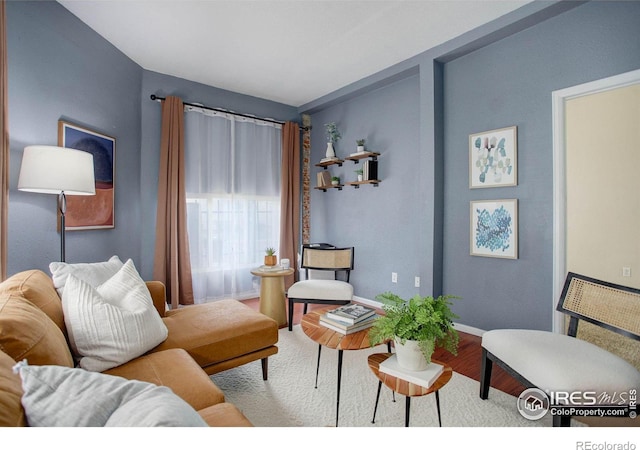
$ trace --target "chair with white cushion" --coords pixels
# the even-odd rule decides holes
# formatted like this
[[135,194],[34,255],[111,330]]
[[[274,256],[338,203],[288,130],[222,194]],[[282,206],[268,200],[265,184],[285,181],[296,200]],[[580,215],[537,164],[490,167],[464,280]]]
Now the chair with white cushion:
[[[288,304],[288,330],[292,331],[293,311],[295,303],[303,303],[305,314],[309,303],[316,304],[329,304],[342,305],[350,303],[353,297],[353,286],[349,283],[350,273],[353,269],[354,257],[354,247],[336,248],[328,244],[307,244],[302,246],[301,263],[301,269],[305,270],[305,279],[295,283],[287,290]],[[338,279],[338,273],[343,273],[344,281]],[[316,274],[324,274],[329,276],[320,277]]]
[[[605,282],[569,272],[557,308],[570,317],[567,335],[537,330],[499,329],[486,332],[482,337],[482,360],[480,396],[483,400],[488,398],[493,361],[527,388],[537,388],[549,393],[576,393],[588,391],[614,395],[640,388],[640,371],[624,359],[600,347],[575,337],[580,319],[640,342],[640,290]],[[570,426],[571,415],[553,415],[553,426]]]

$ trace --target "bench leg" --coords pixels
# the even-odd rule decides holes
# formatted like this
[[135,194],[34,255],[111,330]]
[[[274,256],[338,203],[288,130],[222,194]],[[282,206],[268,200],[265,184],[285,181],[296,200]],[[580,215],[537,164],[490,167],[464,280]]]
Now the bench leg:
[[486,349],[482,348],[481,374],[480,387],[480,398],[484,400],[488,398],[493,363],[488,357]]
[[293,311],[294,306],[294,302],[293,300],[289,298],[288,301],[288,331],[292,331],[293,320],[293,316],[294,310]]
[[268,358],[262,358],[261,360],[262,370],[263,380],[265,380],[265,382],[268,378]]

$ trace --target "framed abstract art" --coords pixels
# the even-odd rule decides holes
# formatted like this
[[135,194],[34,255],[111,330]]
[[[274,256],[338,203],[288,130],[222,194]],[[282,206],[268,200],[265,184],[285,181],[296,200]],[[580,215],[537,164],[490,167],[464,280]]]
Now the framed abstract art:
[[469,185],[470,189],[496,187],[517,186],[517,128],[513,126],[505,128],[469,135]]
[[95,186],[96,196],[67,196],[66,223],[65,230],[78,230],[115,228],[114,214],[115,198],[115,138],[60,120],[58,124],[58,146],[81,150],[92,154],[94,163]]
[[518,259],[518,199],[508,199],[506,200],[486,200],[470,202],[470,255],[477,256]]

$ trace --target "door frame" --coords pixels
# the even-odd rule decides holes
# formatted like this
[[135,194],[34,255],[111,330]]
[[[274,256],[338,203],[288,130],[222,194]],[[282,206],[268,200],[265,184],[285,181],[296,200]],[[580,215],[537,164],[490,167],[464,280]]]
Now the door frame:
[[566,172],[565,105],[568,100],[640,83],[640,69],[563,89],[552,92],[553,136],[553,215],[553,271],[552,326],[553,332],[564,333],[564,318],[562,313],[556,311],[556,305],[562,291],[567,272],[566,261],[566,244],[567,240],[566,219]]

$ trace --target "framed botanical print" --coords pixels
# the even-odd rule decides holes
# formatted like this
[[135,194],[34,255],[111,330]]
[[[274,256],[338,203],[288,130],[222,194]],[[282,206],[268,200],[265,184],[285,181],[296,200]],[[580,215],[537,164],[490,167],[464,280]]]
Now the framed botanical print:
[[483,188],[513,186],[517,186],[517,126],[505,128],[469,135],[469,188]]
[[518,259],[518,199],[508,199],[506,200],[486,200],[470,202],[470,255],[477,256]]
[[114,209],[115,203],[115,154],[116,146],[114,138],[83,127],[60,120],[58,124],[58,146],[81,150],[92,154],[94,163],[95,186],[96,196],[67,196],[66,200],[67,204],[65,224],[65,230],[79,230],[111,228],[115,227]]

